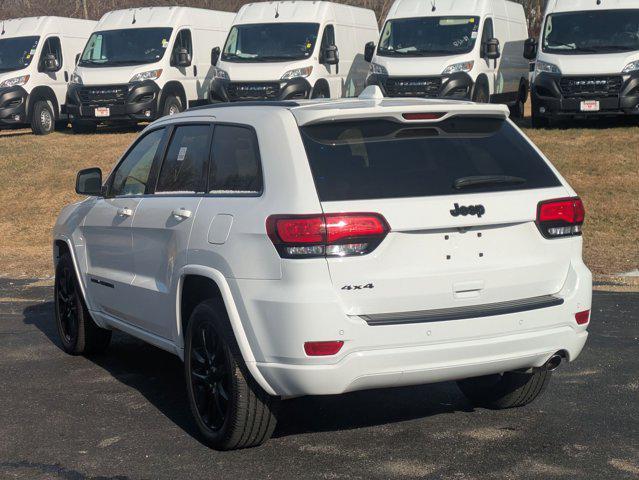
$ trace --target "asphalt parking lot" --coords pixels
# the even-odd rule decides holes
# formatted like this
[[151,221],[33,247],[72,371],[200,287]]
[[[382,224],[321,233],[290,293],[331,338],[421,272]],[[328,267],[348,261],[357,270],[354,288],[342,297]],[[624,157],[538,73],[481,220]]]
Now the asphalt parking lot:
[[579,361],[558,369],[546,394],[535,403],[522,409],[498,412],[471,408],[453,383],[348,394],[337,397],[301,398],[283,403],[279,425],[272,440],[262,448],[223,453],[210,450],[199,442],[188,409],[180,360],[171,355],[119,333],[107,354],[92,359],[66,356],[59,347],[52,314],[51,286],[35,286],[29,281],[0,280],[0,478],[84,480],[167,479],[355,478],[502,479],[612,479],[639,478],[639,293],[595,293],[591,337]]

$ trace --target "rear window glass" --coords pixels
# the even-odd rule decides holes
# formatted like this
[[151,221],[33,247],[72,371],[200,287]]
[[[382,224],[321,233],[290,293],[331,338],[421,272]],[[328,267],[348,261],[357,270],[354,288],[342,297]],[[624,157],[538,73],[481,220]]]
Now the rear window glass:
[[506,121],[499,119],[459,117],[435,124],[406,124],[388,120],[378,120],[335,122],[301,127],[302,136],[318,192],[321,201],[333,201],[432,196],[541,188],[560,186],[560,182],[545,162],[526,140]]

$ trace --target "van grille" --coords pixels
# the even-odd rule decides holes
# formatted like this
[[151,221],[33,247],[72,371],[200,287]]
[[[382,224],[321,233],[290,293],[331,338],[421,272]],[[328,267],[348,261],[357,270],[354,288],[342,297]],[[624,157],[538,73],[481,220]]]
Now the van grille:
[[274,100],[278,99],[280,91],[280,85],[276,82],[250,83],[236,82],[231,82],[227,87],[227,94],[230,101],[253,100]]
[[560,82],[561,93],[567,98],[584,97],[615,97],[619,95],[622,87],[623,79],[619,76],[603,76],[599,77],[563,77]]
[[79,92],[79,95],[82,105],[95,106],[125,105],[128,92],[128,85],[109,85],[107,86],[100,86],[82,87]]
[[440,77],[424,77],[420,78],[412,77],[389,77],[384,82],[384,89],[388,97],[421,97],[430,98],[437,97],[441,87],[442,81]]

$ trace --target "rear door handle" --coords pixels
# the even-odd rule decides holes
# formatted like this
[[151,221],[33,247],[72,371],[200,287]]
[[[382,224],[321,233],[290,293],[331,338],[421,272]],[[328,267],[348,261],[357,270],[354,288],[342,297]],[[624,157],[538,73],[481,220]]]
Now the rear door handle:
[[193,71],[194,77],[197,77],[197,66],[194,65],[193,67]]
[[123,208],[119,208],[117,211],[117,215],[120,216],[125,217],[129,217],[133,215],[133,210],[127,207]]
[[172,215],[178,218],[181,218],[186,219],[191,217],[192,216],[192,212],[183,208],[179,208],[181,209],[176,209],[172,211]]

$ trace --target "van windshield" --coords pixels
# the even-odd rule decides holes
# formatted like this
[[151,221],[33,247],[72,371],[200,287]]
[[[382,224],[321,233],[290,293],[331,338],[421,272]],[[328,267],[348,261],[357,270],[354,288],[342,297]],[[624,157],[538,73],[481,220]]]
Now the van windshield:
[[226,41],[221,60],[235,62],[271,62],[297,60],[305,59],[311,56],[318,36],[319,24],[313,23],[269,23],[265,24],[250,24],[233,26]]
[[103,67],[117,65],[138,65],[158,62],[162,58],[169,44],[172,28],[134,28],[94,32],[91,36],[83,52],[79,65],[87,67]]
[[383,56],[441,56],[468,53],[473,49],[479,32],[479,17],[456,17],[427,17],[395,19],[387,21],[382,32],[377,53]]
[[543,41],[542,48],[544,52],[559,54],[580,54],[626,52],[639,50],[639,8],[630,10],[603,10],[560,13],[548,15],[543,32]]
[[8,72],[22,69],[29,66],[36,52],[39,41],[39,36],[29,36],[25,37],[20,37],[0,39],[0,72]]
[[452,118],[435,124],[407,124],[383,119],[323,123],[300,128],[320,201],[339,201],[432,196],[543,188],[561,186],[559,180],[544,160],[524,137],[507,120],[464,116]]

